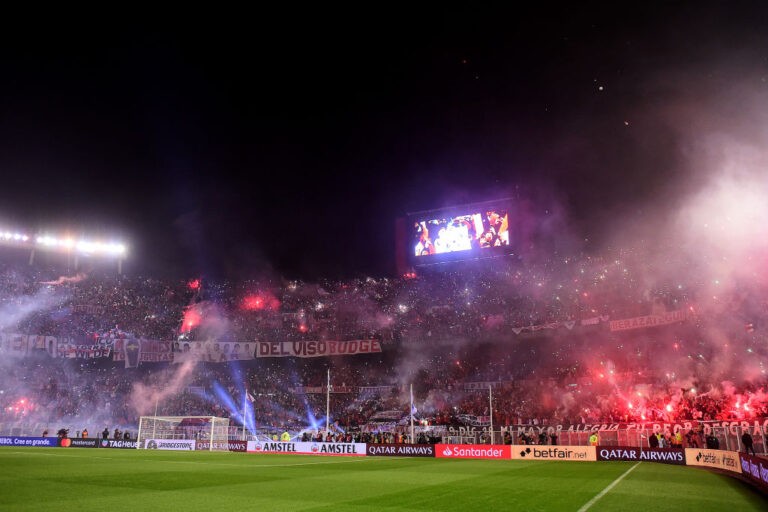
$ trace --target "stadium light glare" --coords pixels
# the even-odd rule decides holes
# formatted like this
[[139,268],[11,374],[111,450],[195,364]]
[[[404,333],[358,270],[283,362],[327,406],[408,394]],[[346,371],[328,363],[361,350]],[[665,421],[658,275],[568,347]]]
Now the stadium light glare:
[[77,241],[71,238],[66,238],[60,239],[46,235],[36,237],[36,243],[43,247],[59,247],[69,250],[73,249],[83,254],[122,256],[127,252],[127,247],[122,243],[81,240]]
[[123,259],[127,253],[127,247],[123,242],[109,241],[97,241],[85,239],[79,239],[72,236],[65,236],[59,237],[44,233],[30,236],[19,230],[0,229],[0,243],[28,248],[33,250],[37,249],[46,250],[58,250],[64,252],[74,252],[88,256],[105,256]]
[[78,251],[85,253],[89,253],[97,251],[96,250],[96,246],[94,243],[86,241],[79,241],[76,247]]

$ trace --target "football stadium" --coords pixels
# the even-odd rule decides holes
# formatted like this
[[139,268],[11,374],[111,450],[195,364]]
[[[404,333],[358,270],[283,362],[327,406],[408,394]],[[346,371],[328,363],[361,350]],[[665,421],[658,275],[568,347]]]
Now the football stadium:
[[82,27],[62,23],[9,26],[2,33],[0,96],[0,511],[272,510],[299,511],[391,510],[670,511],[768,510],[768,121],[767,7],[676,3],[614,10],[587,6],[397,11],[395,6],[357,13],[322,5],[321,12],[208,13],[198,20]]
[[[548,257],[546,265],[510,257],[509,248],[522,246],[513,234],[521,231],[513,201],[456,206],[444,211],[409,214],[403,222],[413,226],[401,246],[437,247],[432,255],[418,249],[400,256],[411,264],[402,276],[314,282],[291,280],[218,280],[201,277],[167,280],[121,274],[114,260],[126,257],[123,243],[82,242],[9,231],[3,247],[0,457],[5,510],[87,510],[167,505],[195,509],[247,506],[278,510],[323,509],[446,509],[522,507],[533,510],[719,509],[730,504],[757,511],[766,507],[768,400],[765,394],[765,311],[758,306],[765,294],[762,281],[732,283],[713,301],[709,284],[696,273],[657,283],[650,296],[644,285],[657,262],[639,246],[598,255]],[[451,236],[478,241],[484,232],[496,233],[501,245],[450,245]],[[90,256],[90,268],[66,268],[70,245]],[[681,255],[680,268],[697,265],[696,257]],[[48,266],[31,260],[33,250],[47,255]],[[441,247],[456,247],[444,261]]]

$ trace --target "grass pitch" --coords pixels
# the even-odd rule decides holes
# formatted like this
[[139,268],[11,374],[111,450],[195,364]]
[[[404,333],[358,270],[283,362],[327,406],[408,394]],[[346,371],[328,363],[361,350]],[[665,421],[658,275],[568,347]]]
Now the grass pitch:
[[458,460],[415,458],[333,457],[198,452],[165,452],[138,450],[17,448],[0,448],[0,511],[108,512],[154,510],[191,512],[228,510],[303,511],[399,510],[436,512],[485,510],[558,511],[733,511],[768,511],[768,499],[737,479],[693,468],[641,463],[605,493],[601,493],[637,463],[624,462],[600,463]]

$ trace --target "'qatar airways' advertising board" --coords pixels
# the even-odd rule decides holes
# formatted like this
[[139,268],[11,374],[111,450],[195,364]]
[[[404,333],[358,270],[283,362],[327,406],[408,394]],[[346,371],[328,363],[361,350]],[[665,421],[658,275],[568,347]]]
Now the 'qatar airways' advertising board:
[[685,458],[683,449],[665,448],[646,448],[630,447],[613,446],[609,447],[597,447],[597,460],[602,461],[645,461],[681,465],[685,465]]

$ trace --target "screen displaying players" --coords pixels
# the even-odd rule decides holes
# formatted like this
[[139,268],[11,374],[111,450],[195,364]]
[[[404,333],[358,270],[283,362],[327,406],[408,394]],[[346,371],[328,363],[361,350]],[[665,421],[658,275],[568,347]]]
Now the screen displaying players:
[[413,224],[411,254],[416,257],[421,257],[466,251],[490,249],[496,247],[510,246],[508,211],[500,209],[484,209],[473,213],[445,216],[424,220],[415,220]]

